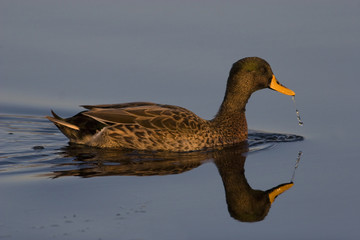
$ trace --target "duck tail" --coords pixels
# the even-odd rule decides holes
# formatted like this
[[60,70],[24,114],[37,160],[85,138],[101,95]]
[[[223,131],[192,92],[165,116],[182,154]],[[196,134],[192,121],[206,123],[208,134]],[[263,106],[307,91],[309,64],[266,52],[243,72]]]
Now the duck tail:
[[51,112],[54,118],[58,119],[59,120],[63,120],[63,118],[62,118],[56,114],[52,109]]
[[66,127],[71,129],[79,131],[80,130],[79,127],[73,124],[66,122],[66,120],[60,117],[54,112],[53,111],[52,109],[51,112],[53,116],[54,117],[46,116],[46,118],[51,121],[55,124],[55,125],[59,127],[60,126]]
[[66,121],[67,120],[60,117],[51,110],[53,117],[49,116],[46,116],[47,119],[54,123],[65,136],[71,140],[69,141],[75,141],[78,139],[79,139],[80,132],[80,128],[77,126]]

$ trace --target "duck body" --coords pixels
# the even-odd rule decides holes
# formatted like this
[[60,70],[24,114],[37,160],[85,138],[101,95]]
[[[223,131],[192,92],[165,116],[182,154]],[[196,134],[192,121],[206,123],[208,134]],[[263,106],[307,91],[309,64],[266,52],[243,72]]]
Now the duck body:
[[72,117],[64,119],[58,116],[53,112],[53,117],[46,117],[51,121],[69,138],[70,142],[101,148],[110,148],[177,152],[194,151],[208,149],[216,149],[241,143],[247,140],[247,125],[245,115],[245,106],[252,93],[257,90],[268,87],[288,95],[295,95],[295,93],[279,84],[275,78],[269,65],[265,60],[255,57],[241,59],[233,65],[228,79],[226,93],[222,104],[216,116],[211,120],[205,120],[188,110],[182,107],[145,102],[139,102],[103,105],[85,105],[86,110]]
[[146,102],[134,102],[132,103],[87,106],[83,106],[89,110],[80,113],[70,118],[62,119],[54,113],[54,117],[48,117],[73,143],[82,144],[95,147],[160,151],[193,151],[211,148],[220,148],[224,146],[244,142],[247,138],[247,133],[245,116],[245,112],[238,116],[237,127],[233,129],[220,127],[215,121],[209,121],[201,118],[192,112],[184,108],[171,105],[164,105]]

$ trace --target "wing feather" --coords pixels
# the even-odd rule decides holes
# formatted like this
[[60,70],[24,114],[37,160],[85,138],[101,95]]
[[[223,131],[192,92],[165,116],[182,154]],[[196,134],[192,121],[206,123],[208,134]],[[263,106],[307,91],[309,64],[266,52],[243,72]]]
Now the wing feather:
[[107,125],[137,125],[144,128],[148,128],[160,130],[172,131],[176,130],[184,132],[185,131],[194,129],[194,121],[189,121],[193,119],[197,122],[205,121],[189,110],[180,107],[169,105],[161,105],[150,103],[143,103],[139,102],[138,103],[134,103],[107,105],[85,106],[91,110],[81,113]]

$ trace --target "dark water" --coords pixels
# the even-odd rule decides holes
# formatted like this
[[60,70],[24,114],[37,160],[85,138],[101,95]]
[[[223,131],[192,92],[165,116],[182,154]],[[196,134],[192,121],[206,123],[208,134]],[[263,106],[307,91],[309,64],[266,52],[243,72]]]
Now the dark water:
[[[359,103],[360,5],[358,0],[340,1],[246,1],[94,1],[1,0],[0,8],[0,239],[262,239],[360,239],[359,223],[360,181]],[[223,98],[226,80],[232,63],[246,56],[259,56],[269,62],[276,77],[281,83],[296,92],[296,106],[305,125],[299,127],[292,98],[267,90],[255,92],[247,104],[247,121],[250,129],[256,129],[250,136],[249,145],[224,151],[180,154],[119,153],[68,145],[65,137],[43,117],[53,109],[61,116],[68,117],[80,111],[77,106],[83,104],[104,104],[137,101],[149,101],[185,107],[206,119],[213,118]],[[294,179],[293,187],[278,197],[270,207],[260,200],[252,205],[258,209],[257,214],[250,214],[248,199],[256,195],[261,199],[265,191]],[[246,190],[241,194],[228,194],[234,185]],[[240,207],[232,199],[240,199]],[[293,136],[304,136],[303,140],[298,139]],[[250,152],[242,153],[247,146]]]

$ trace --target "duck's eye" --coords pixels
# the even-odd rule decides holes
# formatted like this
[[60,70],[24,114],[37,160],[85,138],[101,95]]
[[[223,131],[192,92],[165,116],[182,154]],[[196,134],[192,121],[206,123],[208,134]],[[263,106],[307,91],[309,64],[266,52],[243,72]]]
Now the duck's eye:
[[267,73],[267,69],[265,67],[261,67],[260,70],[260,71],[262,74],[266,74]]

